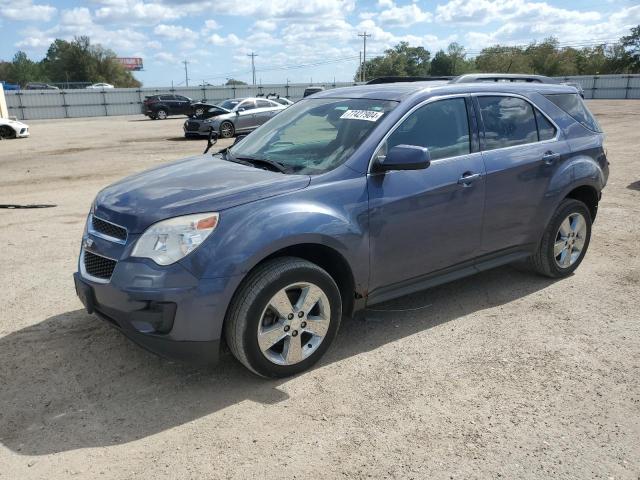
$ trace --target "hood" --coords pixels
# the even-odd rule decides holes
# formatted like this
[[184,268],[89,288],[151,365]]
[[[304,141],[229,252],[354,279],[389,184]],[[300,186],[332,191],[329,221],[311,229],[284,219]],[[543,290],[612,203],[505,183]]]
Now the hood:
[[220,211],[246,203],[305,188],[310,183],[310,177],[301,175],[288,175],[231,162],[209,155],[202,155],[153,169],[124,179],[100,191],[95,200],[95,216],[125,227],[132,233],[142,233],[148,226],[161,220],[182,215],[211,211]]

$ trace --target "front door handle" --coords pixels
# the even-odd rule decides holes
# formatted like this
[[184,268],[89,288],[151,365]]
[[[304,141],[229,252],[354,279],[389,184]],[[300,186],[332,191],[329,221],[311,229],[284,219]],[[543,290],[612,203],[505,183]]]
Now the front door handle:
[[546,151],[542,158],[542,160],[546,163],[544,164],[550,165],[552,164],[560,158],[560,154],[559,153],[555,153],[551,151]]
[[457,183],[464,186],[469,186],[475,181],[481,178],[482,175],[479,173],[474,173],[468,172],[464,174],[458,179]]

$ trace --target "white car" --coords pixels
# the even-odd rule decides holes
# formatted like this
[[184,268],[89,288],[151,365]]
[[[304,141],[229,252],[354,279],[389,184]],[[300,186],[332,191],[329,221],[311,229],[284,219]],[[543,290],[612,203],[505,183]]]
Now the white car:
[[86,87],[86,89],[101,89],[99,90],[106,89],[113,89],[114,87],[113,85],[106,83],[96,83]]
[[25,137],[29,137],[29,127],[25,124],[16,120],[10,119],[0,118],[0,139],[20,138]]

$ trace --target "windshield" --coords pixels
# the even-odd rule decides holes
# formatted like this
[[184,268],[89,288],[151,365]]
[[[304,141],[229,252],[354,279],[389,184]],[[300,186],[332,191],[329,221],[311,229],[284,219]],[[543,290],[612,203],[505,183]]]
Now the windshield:
[[347,160],[352,153],[356,150],[384,116],[394,109],[398,102],[369,99],[341,99],[325,98],[303,100],[284,110],[231,149],[232,155],[239,159],[265,160],[281,164],[289,173],[306,174],[319,174],[332,170]]
[[237,99],[229,99],[231,100],[226,100],[216,105],[216,106],[221,107],[225,109],[230,111],[231,110],[241,102],[241,100]]

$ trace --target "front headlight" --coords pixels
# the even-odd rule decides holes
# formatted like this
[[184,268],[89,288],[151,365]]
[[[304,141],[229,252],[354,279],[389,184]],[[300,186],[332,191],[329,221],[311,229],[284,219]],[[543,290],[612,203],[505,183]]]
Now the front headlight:
[[177,262],[196,249],[211,233],[217,227],[219,220],[219,214],[215,212],[188,215],[164,220],[150,226],[137,241],[132,253],[132,257],[142,257],[149,258],[160,265],[167,265]]

